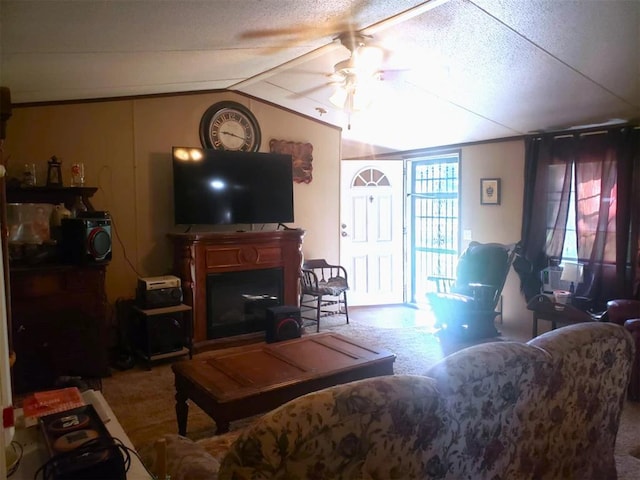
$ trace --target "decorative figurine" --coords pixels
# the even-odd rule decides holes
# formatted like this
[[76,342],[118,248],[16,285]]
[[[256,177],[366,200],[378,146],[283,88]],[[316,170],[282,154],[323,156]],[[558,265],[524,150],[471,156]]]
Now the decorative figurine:
[[22,182],[22,186],[27,187],[32,187],[36,186],[36,169],[35,164],[31,163],[26,163],[24,169]]
[[63,183],[61,171],[61,163],[54,154],[48,162],[47,179],[47,187],[53,186],[62,187]]

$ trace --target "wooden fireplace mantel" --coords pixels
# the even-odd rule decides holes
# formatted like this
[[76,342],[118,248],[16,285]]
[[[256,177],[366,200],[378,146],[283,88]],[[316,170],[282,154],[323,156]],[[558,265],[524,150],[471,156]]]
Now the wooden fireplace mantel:
[[289,305],[299,305],[299,279],[302,260],[302,242],[305,232],[301,229],[273,231],[170,233],[169,237],[173,243],[174,249],[173,273],[181,278],[184,297],[184,302],[193,308],[193,340],[196,350],[204,349],[210,341],[207,337],[207,274],[275,268],[283,268],[284,304]]

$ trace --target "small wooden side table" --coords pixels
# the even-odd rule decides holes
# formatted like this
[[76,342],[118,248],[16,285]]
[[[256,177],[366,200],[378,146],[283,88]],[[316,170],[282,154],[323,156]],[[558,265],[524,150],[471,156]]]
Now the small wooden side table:
[[563,304],[555,303],[548,295],[540,294],[535,297],[527,303],[527,308],[533,312],[533,323],[532,334],[535,338],[538,334],[538,320],[544,320],[551,321],[552,329],[556,329],[559,323],[578,323],[583,322],[596,321],[597,317],[577,308],[570,304]]

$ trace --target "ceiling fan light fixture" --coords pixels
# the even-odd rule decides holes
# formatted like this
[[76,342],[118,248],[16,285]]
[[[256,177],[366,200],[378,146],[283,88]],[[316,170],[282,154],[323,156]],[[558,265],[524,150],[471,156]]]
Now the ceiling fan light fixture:
[[335,74],[345,76],[349,75],[366,76],[372,75],[381,70],[384,52],[379,47],[365,47],[358,48],[348,59],[339,62],[335,64],[334,69]]
[[381,71],[384,54],[382,49],[376,46],[367,46],[364,41],[364,36],[356,34],[352,35],[345,34],[339,37],[342,43],[351,53],[349,58],[335,64],[333,76],[337,79],[336,88],[329,100],[334,105],[343,110],[349,115],[354,112],[365,110],[370,106],[375,97],[381,77]]
[[333,94],[330,98],[330,102],[340,108],[348,112],[354,112],[364,110],[370,106],[377,94],[379,87],[381,76],[379,72],[375,72],[365,76],[361,76],[354,74],[345,74],[343,80],[337,85]]
[[348,88],[342,87],[338,87],[330,98],[330,102],[334,105],[350,113],[366,110],[373,102],[377,90],[374,84],[368,83],[361,85],[353,85]]
[[362,82],[355,87],[352,91],[352,111],[362,111],[370,107],[376,97],[378,90],[377,82],[372,80],[373,81]]
[[384,53],[381,48],[373,46],[362,46],[356,50],[352,56],[353,62],[355,65],[355,69],[358,75],[371,75],[381,69],[383,60]]
[[339,86],[332,95],[329,99],[332,104],[339,108],[344,108],[347,100],[348,94],[347,90],[341,86]]
[[371,105],[373,98],[365,92],[360,93],[360,91],[352,93],[352,111],[356,112],[365,110]]

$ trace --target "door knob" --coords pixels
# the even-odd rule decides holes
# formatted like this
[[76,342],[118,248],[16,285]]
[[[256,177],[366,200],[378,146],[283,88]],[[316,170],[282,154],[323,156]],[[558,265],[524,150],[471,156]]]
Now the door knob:
[[341,232],[342,237],[346,237],[348,236],[347,232],[343,231],[344,232]]

